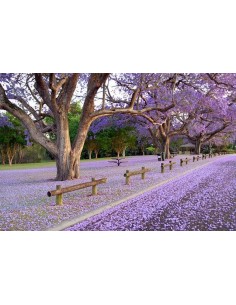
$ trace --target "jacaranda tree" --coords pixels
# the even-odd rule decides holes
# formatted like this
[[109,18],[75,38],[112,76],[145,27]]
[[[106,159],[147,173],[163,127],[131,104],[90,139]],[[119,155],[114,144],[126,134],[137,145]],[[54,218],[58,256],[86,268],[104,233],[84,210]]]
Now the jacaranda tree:
[[[210,99],[213,106],[221,101],[221,97],[227,101],[227,105],[233,104],[236,99],[235,74],[226,75],[222,74],[184,74],[170,73],[166,74],[144,73],[117,74],[101,73],[84,74],[74,73],[67,74],[53,73],[18,74],[0,74],[0,109],[7,111],[20,120],[29,132],[31,138],[49,151],[56,158],[57,170],[57,180],[64,180],[78,178],[80,174],[80,156],[91,124],[96,120],[105,116],[112,116],[118,114],[144,118],[148,124],[159,126],[168,122],[169,116],[178,112],[188,114],[186,118],[195,111],[181,108],[184,104],[193,106],[192,95],[199,94]],[[78,121],[77,132],[72,143],[69,132],[68,115],[71,105],[76,100],[80,100],[82,104],[82,111]],[[55,138],[50,138],[51,131],[55,134]],[[203,106],[207,100],[202,99]],[[178,108],[179,102],[183,104]],[[191,94],[186,93],[188,89]]]

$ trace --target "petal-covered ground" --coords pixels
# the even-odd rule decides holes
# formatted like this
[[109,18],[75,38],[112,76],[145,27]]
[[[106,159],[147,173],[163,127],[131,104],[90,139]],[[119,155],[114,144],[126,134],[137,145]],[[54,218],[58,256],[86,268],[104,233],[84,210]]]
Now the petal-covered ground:
[[[118,200],[124,199],[133,194],[144,191],[149,187],[183,174],[188,171],[191,170],[186,183],[182,184],[178,192],[173,189],[165,194],[164,190],[165,186],[157,188],[162,191],[165,195],[159,200],[161,205],[166,206],[166,214],[171,213],[172,207],[176,202],[184,188],[190,185],[192,190],[198,185],[203,183],[207,184],[212,178],[216,179],[214,172],[211,173],[211,164],[219,168],[219,179],[215,181],[216,185],[209,187],[215,190],[222,186],[224,190],[227,186],[226,182],[230,177],[228,171],[231,165],[231,171],[236,161],[236,156],[220,156],[209,159],[191,162],[187,165],[180,166],[179,162],[180,156],[173,158],[176,163],[171,171],[167,167],[164,174],[161,173],[160,166],[156,156],[143,156],[129,157],[126,163],[122,163],[119,167],[115,164],[104,160],[85,162],[81,162],[81,179],[70,181],[58,182],[54,180],[55,174],[55,168],[53,167],[24,170],[0,170],[0,230],[45,230],[53,227],[59,224],[63,221],[74,218]],[[91,196],[91,188],[88,188],[73,192],[64,194],[64,206],[55,206],[55,197],[47,197],[47,191],[55,189],[57,184],[61,184],[62,187],[79,183],[90,181],[92,177],[97,179],[107,177],[107,183],[98,186],[98,196]],[[132,176],[130,180],[130,185],[125,185],[125,180],[124,176],[125,170],[129,169],[130,171],[140,169],[144,166],[152,170],[146,174],[145,180],[142,180],[140,176]],[[228,207],[227,194],[222,193],[221,196],[223,202],[222,209]],[[197,181],[196,178],[199,172],[194,170],[199,168],[203,165],[205,166],[202,174]],[[188,211],[187,204],[189,200],[185,195],[186,209],[180,209],[184,216]],[[157,226],[152,227],[152,220],[150,220],[145,229],[152,230]],[[152,211],[152,209],[156,210],[156,204],[153,199],[153,207],[147,205],[146,209]],[[169,221],[166,226],[165,230],[178,229],[170,226]],[[129,226],[129,213],[122,218],[127,220]],[[143,199],[143,210],[146,206],[144,201],[150,199]],[[179,229],[189,229],[189,227],[179,227]],[[107,228],[103,230],[117,229],[112,227]],[[174,217],[171,217],[171,221],[174,222]],[[191,190],[188,195],[192,197]],[[216,192],[212,195],[215,199]],[[129,229],[140,229],[135,227]],[[196,212],[200,213],[197,207]],[[202,186],[201,191],[205,190]],[[229,164],[228,167],[223,164]],[[119,229],[128,229],[124,227]]]
[[207,230],[236,230],[236,157],[228,157],[219,159],[205,167],[199,169],[180,178],[174,180],[153,190],[121,204],[96,216],[90,218],[66,230],[141,230]]

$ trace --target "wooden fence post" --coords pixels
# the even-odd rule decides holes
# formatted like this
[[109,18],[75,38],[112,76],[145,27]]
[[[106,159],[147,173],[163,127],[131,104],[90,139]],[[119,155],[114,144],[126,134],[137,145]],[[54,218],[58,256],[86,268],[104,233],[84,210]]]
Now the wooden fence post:
[[164,163],[161,163],[161,173],[164,173]]
[[169,169],[172,170],[172,161],[169,161]]
[[195,160],[195,156],[193,156],[193,163]]
[[183,164],[183,160],[181,158],[180,160],[180,166],[184,165]]
[[[144,171],[141,175],[141,178],[144,179],[145,179],[145,173]],[[142,167],[142,170],[145,170],[145,167]]]
[[[57,195],[56,196],[56,205],[63,205],[63,194],[59,194]],[[61,185],[56,185],[56,190],[61,190]]]
[[126,183],[124,184],[128,185],[129,183],[130,177],[127,175],[129,174],[129,170],[126,170]]
[[[97,185],[93,185],[95,186],[92,186],[92,195],[97,195]],[[92,182],[96,180],[95,178],[92,178]]]

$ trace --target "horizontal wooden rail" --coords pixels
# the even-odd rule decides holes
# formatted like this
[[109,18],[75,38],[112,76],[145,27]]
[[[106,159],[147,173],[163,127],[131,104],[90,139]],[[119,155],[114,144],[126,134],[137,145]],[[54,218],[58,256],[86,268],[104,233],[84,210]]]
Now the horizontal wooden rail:
[[161,173],[164,173],[164,168],[168,166],[169,166],[169,169],[172,170],[172,167],[175,163],[176,165],[176,162],[168,161],[170,162],[166,164],[162,163],[161,164]]
[[186,165],[189,163],[187,162],[192,160],[189,158],[190,159],[186,158],[184,159],[180,159],[180,166],[182,166],[185,161]]
[[50,191],[47,192],[48,197],[55,196],[56,196],[56,204],[58,205],[62,205],[63,203],[62,198],[62,194],[74,191],[85,188],[90,187],[92,187],[92,195],[97,195],[97,185],[99,184],[106,183],[107,179],[108,178],[104,178],[96,180],[93,177],[91,182],[89,182],[81,183],[76,185],[70,186],[63,188],[59,185],[56,186],[56,190]]
[[128,185],[130,181],[130,176],[137,175],[141,174],[141,178],[144,179],[145,179],[145,173],[150,171],[152,170],[144,167],[143,166],[141,170],[133,171],[126,170],[126,174],[125,172],[124,177],[126,177],[126,183],[124,184]]
[[201,156],[203,157],[199,156],[193,156],[193,163],[195,160],[200,161],[198,160],[202,158],[202,161],[204,159],[204,155]]

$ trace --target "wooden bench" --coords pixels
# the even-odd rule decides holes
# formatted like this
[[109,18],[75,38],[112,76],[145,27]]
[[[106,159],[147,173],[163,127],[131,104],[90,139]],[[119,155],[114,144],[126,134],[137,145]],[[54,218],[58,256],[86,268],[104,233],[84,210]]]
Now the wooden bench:
[[130,181],[130,176],[136,175],[140,175],[141,173],[141,178],[144,179],[145,179],[145,173],[150,171],[152,170],[144,167],[143,166],[141,170],[133,171],[126,170],[126,174],[125,172],[124,176],[126,179],[125,184],[128,185]]
[[176,162],[168,161],[170,162],[166,164],[162,163],[161,164],[161,173],[164,173],[164,168],[168,166],[169,166],[169,169],[172,170],[172,167],[175,163],[176,165]]
[[183,166],[184,161],[186,164],[186,165],[189,163],[187,162],[192,160],[190,158],[186,158],[184,159],[180,159],[180,166]]
[[107,162],[112,162],[117,164],[118,166],[122,163],[127,162],[129,161],[122,161],[126,158],[110,158],[113,159]]
[[56,186],[56,190],[50,191],[47,192],[48,197],[55,196],[56,196],[56,204],[58,205],[62,205],[63,203],[63,194],[85,188],[90,187],[92,187],[92,195],[97,195],[97,185],[99,184],[106,183],[107,179],[108,178],[104,178],[96,180],[93,177],[91,182],[87,182],[63,188],[59,185]]

